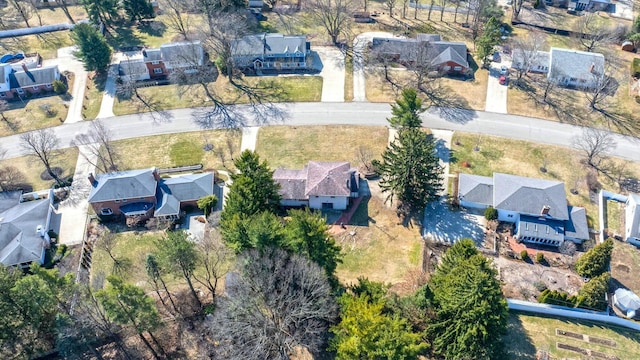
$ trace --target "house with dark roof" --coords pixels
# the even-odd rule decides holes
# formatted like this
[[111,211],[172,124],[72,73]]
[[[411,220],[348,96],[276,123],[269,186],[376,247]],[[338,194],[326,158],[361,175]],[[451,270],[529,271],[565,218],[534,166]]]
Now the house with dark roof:
[[214,175],[210,173],[192,174],[165,178],[161,178],[156,168],[133,170],[106,174],[90,175],[91,189],[88,200],[95,212],[101,216],[123,215],[127,217],[139,217],[146,219],[153,217],[165,219],[177,219],[184,208],[188,206],[195,206],[198,199],[213,194]]
[[466,74],[469,70],[469,64],[467,60],[467,48],[465,43],[457,42],[442,41],[440,35],[436,34],[418,34],[415,39],[409,38],[405,39],[401,38],[373,38],[371,47],[372,53],[380,60],[399,63],[408,68],[420,66],[426,66],[430,67],[441,74]]
[[286,35],[274,33],[264,33],[249,35],[231,41],[231,55],[233,58],[235,66],[241,69],[264,70],[302,70],[308,67],[307,58],[311,51],[310,44],[304,35]]
[[137,81],[166,78],[173,71],[180,70],[185,72],[196,71],[198,67],[204,66],[205,62],[205,52],[200,41],[194,41],[192,42],[178,42],[163,44],[158,48],[146,49],[119,62],[118,71],[120,76],[126,81],[130,79]]
[[30,94],[34,94],[49,91],[53,91],[53,82],[60,79],[60,73],[57,65],[41,67],[39,62],[33,61],[33,57],[22,59],[22,62],[12,63],[0,63],[0,99],[11,99],[14,97]]
[[53,213],[53,189],[49,191],[44,197],[30,195],[27,199],[21,192],[0,192],[0,262],[5,266],[16,266],[25,268],[34,262],[43,265],[45,258],[45,251],[50,245],[51,240],[48,234],[51,224],[51,220]]
[[352,168],[348,162],[325,162],[311,161],[300,170],[284,169],[278,169],[273,172],[273,179],[280,185],[281,205],[285,207],[301,207],[306,206],[312,209],[332,209],[343,210],[347,208],[351,199],[359,196],[359,175],[356,169]]
[[460,174],[458,182],[458,192],[457,197],[461,206],[466,208],[482,210],[491,206],[498,211],[498,220],[515,224],[515,238],[524,242],[555,246],[559,246],[565,241],[569,240],[577,243],[581,243],[589,238],[589,234],[585,208],[567,206],[565,187],[563,182],[531,178],[498,173],[494,173],[492,177],[487,177],[464,174]]

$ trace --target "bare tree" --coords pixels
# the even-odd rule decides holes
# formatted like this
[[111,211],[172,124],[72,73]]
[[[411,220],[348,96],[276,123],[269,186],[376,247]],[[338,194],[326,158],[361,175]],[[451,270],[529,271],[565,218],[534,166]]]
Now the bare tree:
[[27,1],[15,0],[9,0],[9,2],[13,7],[25,23],[28,28],[31,27],[29,21],[32,16],[32,8],[31,4]]
[[527,37],[518,37],[513,40],[512,45],[514,57],[515,66],[517,75],[517,81],[520,81],[524,75],[531,71],[532,67],[542,59],[540,53],[546,46],[546,36],[539,32],[531,32]]
[[513,0],[511,5],[513,13],[513,19],[518,20],[519,18],[520,13],[522,9],[523,3],[524,5],[524,0]]
[[68,8],[67,0],[58,0],[57,3],[60,4],[60,7],[64,13],[66,17],[67,17],[71,24],[75,24],[75,22]]
[[31,155],[37,158],[41,161],[50,177],[54,179],[62,187],[63,183],[58,174],[53,168],[51,162],[59,153],[59,147],[60,143],[59,139],[51,129],[40,129],[35,131],[24,133],[20,136],[21,147]]
[[352,14],[355,9],[355,2],[348,0],[310,0],[305,2],[305,6],[310,14],[315,23],[323,27],[327,32],[331,39],[332,43],[337,44],[340,36],[349,37],[352,21]]
[[0,166],[0,191],[9,191],[18,190],[22,188],[26,183],[26,179],[23,173],[17,168],[13,166]]
[[373,165],[374,155],[370,147],[360,146],[356,151],[356,159],[360,164],[361,167],[367,172],[373,172],[375,169]]
[[115,249],[117,245],[117,235],[108,230],[109,229],[104,228],[95,244],[96,249],[99,249],[107,253],[113,262],[112,270],[112,274],[118,275],[122,275],[124,273],[130,268],[131,264],[129,260],[121,257],[115,253]]
[[216,292],[220,280],[224,278],[230,269],[233,253],[225,246],[220,237],[218,232],[214,230],[210,230],[205,235],[198,243],[197,248],[200,254],[199,263],[203,271],[199,273],[194,273],[193,278],[199,283],[208,289],[212,298],[212,303],[216,298]]
[[574,40],[584,51],[591,52],[596,52],[601,47],[606,44],[614,41],[616,37],[616,30],[609,27],[606,23],[602,22],[600,18],[596,13],[586,12],[585,14],[579,17],[572,27]]
[[17,126],[6,117],[5,113],[10,107],[7,101],[5,100],[0,100],[0,116],[10,130],[15,131],[13,132],[17,131]]
[[164,10],[164,14],[168,20],[168,27],[183,36],[184,40],[189,40],[190,26],[190,21],[186,16],[187,12],[193,8],[194,4],[189,0],[161,0],[160,4]]
[[88,151],[81,153],[87,161],[101,172],[106,173],[117,171],[118,167],[119,155],[113,141],[113,136],[111,132],[100,119],[92,121],[88,132],[76,135],[75,139],[71,143],[72,146],[85,146]]
[[[131,99],[139,112],[147,111],[154,117],[161,112],[161,110],[156,99],[139,91],[139,85],[136,79],[132,74],[128,76],[119,76],[116,80],[116,94],[123,99]],[[128,61],[124,61],[118,65],[127,69],[126,71],[129,75],[133,73],[132,69],[133,65]]]
[[384,3],[389,12],[390,17],[394,18],[394,11],[398,0],[385,0]]
[[38,0],[29,0],[25,1],[30,7],[31,12],[37,16],[39,26],[41,26],[43,25],[42,18],[39,12],[39,10],[37,6]]
[[254,360],[269,358],[287,360],[293,350],[303,348],[316,355],[323,347],[326,341],[328,327],[337,317],[337,305],[325,273],[319,266],[302,256],[289,254],[285,250],[269,248],[262,251],[251,250],[242,255],[239,263],[244,265],[239,276],[227,277],[226,288],[226,296],[218,297],[216,310],[211,326],[219,341],[219,358],[226,358]]
[[610,71],[606,65],[604,69],[598,69],[594,68],[591,72],[592,79],[589,85],[590,85],[584,92],[586,99],[588,100],[590,109],[602,112],[604,112],[608,106],[608,100],[615,92],[615,86],[616,84],[614,78],[610,75]]
[[580,151],[583,154],[585,163],[599,172],[607,172],[609,167],[609,159],[606,153],[613,151],[617,145],[612,133],[604,130],[593,128],[585,128],[582,132],[582,134],[573,138],[572,142],[574,147]]

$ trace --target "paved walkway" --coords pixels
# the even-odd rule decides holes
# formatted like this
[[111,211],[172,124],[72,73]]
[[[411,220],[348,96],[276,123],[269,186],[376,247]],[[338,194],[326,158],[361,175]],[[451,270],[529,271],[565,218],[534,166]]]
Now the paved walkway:
[[257,139],[258,134],[260,127],[246,127],[242,129],[242,134],[241,147],[240,151],[248,150],[255,151]]
[[72,53],[78,49],[74,46],[72,47],[66,47],[58,49],[57,58],[51,59],[43,60],[43,65],[58,65],[60,72],[68,71],[74,74],[74,80],[73,87],[68,91],[71,95],[71,99],[68,103],[69,108],[65,122],[66,123],[82,122],[84,120],[82,116],[82,105],[87,79],[88,72],[84,69],[84,65]]
[[88,180],[88,175],[95,171],[95,167],[88,161],[83,154],[90,158],[91,162],[95,162],[97,157],[87,152],[87,146],[79,146],[79,155],[74,174],[73,181],[68,198],[59,204],[57,212],[62,215],[61,219],[59,236],[61,244],[72,245],[77,245],[82,243],[85,231],[88,206],[87,200],[90,190],[90,184]]
[[99,113],[97,116],[98,119],[101,119],[116,116],[113,112],[113,108],[115,100],[116,93],[116,89],[115,76],[117,73],[117,65],[111,65],[109,70],[102,101]]
[[319,75],[323,78],[323,84],[322,89],[321,102],[344,102],[345,67],[344,54],[334,46],[319,46],[313,48],[318,54],[322,62],[322,69]]
[[393,34],[385,32],[367,32],[359,35],[354,39],[353,46],[353,84],[354,88],[353,95],[354,95],[353,102],[367,102],[366,93],[366,86],[365,67],[364,50],[372,40],[374,37],[385,38],[390,38],[395,37]]

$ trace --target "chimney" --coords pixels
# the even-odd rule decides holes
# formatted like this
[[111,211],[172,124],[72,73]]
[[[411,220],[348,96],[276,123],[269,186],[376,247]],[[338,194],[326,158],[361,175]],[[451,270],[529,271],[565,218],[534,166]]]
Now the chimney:
[[154,168],[152,173],[154,178],[157,182],[161,181],[161,178],[158,172],[158,169],[156,168]]
[[548,205],[547,205],[543,206],[543,207],[541,211],[541,215],[546,216],[550,215],[549,214],[550,208]]
[[590,73],[594,73],[595,68],[595,64],[593,62],[590,66],[589,71]]
[[97,184],[97,182],[93,173],[90,173],[88,176],[88,180],[89,180],[91,185],[94,186],[98,185]]

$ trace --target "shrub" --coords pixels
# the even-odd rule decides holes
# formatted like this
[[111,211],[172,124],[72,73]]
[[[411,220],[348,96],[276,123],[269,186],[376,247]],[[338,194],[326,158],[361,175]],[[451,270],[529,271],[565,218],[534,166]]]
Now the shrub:
[[574,307],[577,302],[577,297],[573,296],[570,296],[565,292],[560,291],[547,289],[542,292],[538,298],[538,303],[544,303],[554,305],[566,306],[570,307]]
[[224,60],[221,56],[217,56],[214,62],[214,63],[217,68],[222,75],[226,76],[228,75],[227,68],[227,67]]
[[610,238],[594,247],[578,259],[575,264],[576,272],[580,275],[590,278],[594,278],[608,271],[611,258],[611,254],[613,249],[613,240]]
[[533,283],[533,285],[538,291],[542,292],[546,290],[547,290],[547,288],[546,284],[540,281],[537,281]]
[[61,256],[65,254],[67,250],[67,246],[66,244],[62,244],[60,245],[59,245],[56,251],[56,254]]
[[53,84],[52,82],[53,91],[57,94],[62,94],[66,93],[68,89],[66,84],[63,81],[59,80],[54,80]]
[[50,230],[46,233],[48,234],[49,238],[53,239],[53,238],[57,239],[58,238],[58,234],[54,231],[52,230]]
[[545,258],[544,259],[544,254],[542,253],[537,253],[536,256],[536,261],[537,263],[541,263],[544,262]]
[[527,250],[522,250],[520,253],[520,257],[523,261],[527,261],[529,258],[529,256]]
[[498,217],[498,210],[490,206],[485,210],[484,215],[485,219],[489,220],[487,221],[496,220]]

